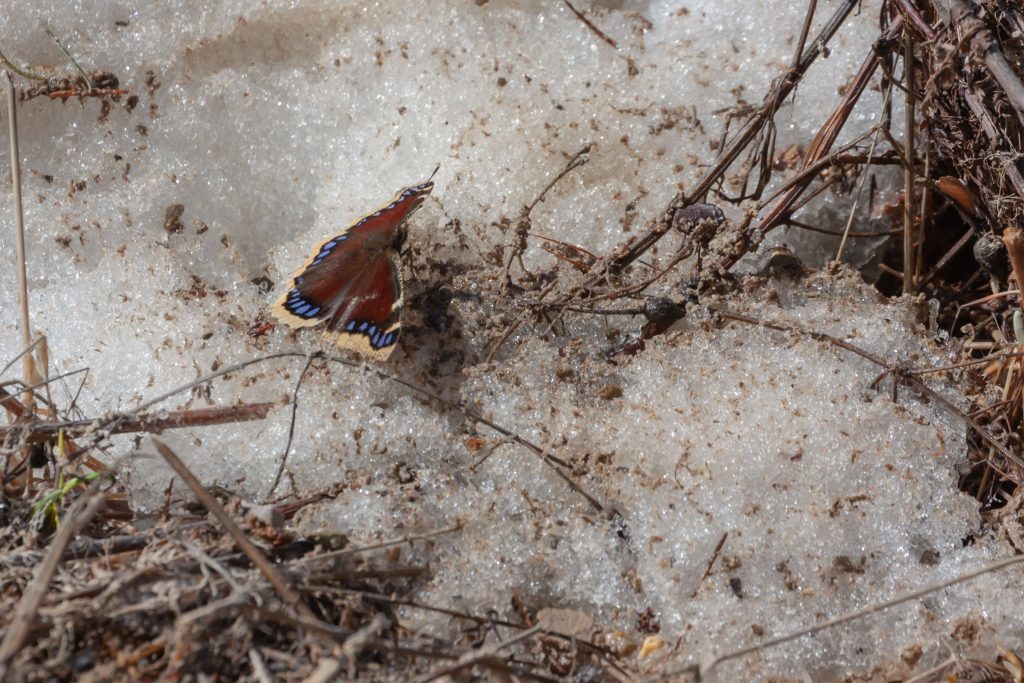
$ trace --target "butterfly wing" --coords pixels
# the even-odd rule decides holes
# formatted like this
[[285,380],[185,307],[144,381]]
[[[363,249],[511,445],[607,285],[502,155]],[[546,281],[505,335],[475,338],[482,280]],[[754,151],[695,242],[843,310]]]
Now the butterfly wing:
[[[272,307],[272,313],[283,322],[294,328],[313,326],[331,318],[339,306],[352,280],[360,274],[362,255],[358,248],[347,248],[361,239],[345,232],[321,243],[307,262],[290,280],[287,290]],[[351,239],[353,244],[345,244]]]
[[397,252],[391,249],[380,253],[366,264],[360,277],[352,282],[343,304],[336,310],[325,331],[325,338],[339,348],[350,349],[374,360],[387,360],[394,348],[400,332],[403,289],[401,266]]
[[326,335],[339,347],[352,349],[376,359],[386,359],[397,340],[402,300],[401,270],[396,250],[402,235],[401,226],[431,191],[434,183],[428,182],[402,190],[384,207],[359,219],[338,235],[322,242],[289,282],[285,292],[270,309],[276,317],[293,328],[309,327],[330,320]]

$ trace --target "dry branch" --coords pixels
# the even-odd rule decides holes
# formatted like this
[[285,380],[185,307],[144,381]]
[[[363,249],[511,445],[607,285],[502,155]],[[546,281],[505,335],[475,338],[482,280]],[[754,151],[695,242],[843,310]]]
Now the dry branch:
[[[136,432],[159,433],[171,429],[209,426],[265,419],[267,415],[277,404],[272,403],[240,404],[229,406],[170,411],[163,413],[134,415],[107,429],[112,434]],[[87,420],[51,421],[33,421],[0,428],[0,441],[13,437],[24,439],[25,443],[39,443],[54,438],[62,431],[72,436],[87,434],[102,424],[98,419]]]
[[[23,356],[25,385],[30,385],[36,382],[36,374],[31,353],[27,352],[31,345],[31,331],[29,321],[29,314],[26,263],[24,217],[23,213],[20,168],[20,156],[17,123],[17,112],[13,80],[9,72],[5,70],[8,111],[12,193],[14,202],[16,262],[18,281],[19,305],[22,348],[26,351]],[[29,392],[23,396],[23,401],[26,406],[32,405],[33,397]]]
[[153,439],[153,443],[159,453],[178,476],[182,478],[203,505],[218,520],[235,542],[264,575],[285,602],[292,606],[301,615],[306,619],[315,622],[319,620],[303,601],[301,595],[292,588],[277,571],[267,558],[249,539],[212,495],[205,488],[170,448],[157,439]]

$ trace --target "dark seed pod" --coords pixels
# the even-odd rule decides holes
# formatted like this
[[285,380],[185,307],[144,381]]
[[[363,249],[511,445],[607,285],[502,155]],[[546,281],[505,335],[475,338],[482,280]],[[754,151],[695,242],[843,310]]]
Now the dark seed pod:
[[94,88],[103,89],[115,89],[119,88],[119,79],[112,73],[105,71],[96,71],[91,74],[90,79]]
[[1005,280],[1009,274],[1010,269],[1009,258],[1002,240],[993,233],[988,232],[981,235],[974,243],[973,252],[974,257],[983,272],[1000,280]]
[[724,213],[716,206],[709,204],[695,204],[677,210],[674,214],[672,222],[673,228],[680,230],[688,230],[692,226],[702,221],[707,221],[717,225],[724,223],[725,219]]
[[685,310],[680,306],[668,298],[660,297],[653,297],[647,303],[644,309],[644,315],[649,322],[666,328],[673,323],[685,316]]
[[792,277],[799,277],[805,273],[806,269],[799,257],[786,247],[781,246],[774,247],[770,250],[760,271],[761,275],[768,275]]
[[48,454],[45,445],[41,443],[31,445],[29,452],[29,464],[31,468],[36,469],[44,467],[49,461]]

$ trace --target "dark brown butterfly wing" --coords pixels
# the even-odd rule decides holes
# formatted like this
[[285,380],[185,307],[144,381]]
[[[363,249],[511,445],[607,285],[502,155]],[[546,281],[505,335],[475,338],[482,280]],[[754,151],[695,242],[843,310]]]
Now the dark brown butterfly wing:
[[400,264],[397,252],[389,250],[379,254],[374,260],[367,264],[358,280],[353,282],[342,306],[335,313],[325,331],[325,337],[336,346],[354,350],[368,357],[379,360],[387,359],[393,349],[400,333],[403,290]]
[[339,347],[352,349],[376,359],[386,359],[398,338],[402,300],[401,270],[396,250],[401,237],[401,226],[431,191],[433,183],[429,182],[401,190],[385,207],[359,219],[342,232],[317,246],[308,260],[291,279],[285,292],[272,307],[273,314],[291,327],[308,327],[330,320],[326,335]]

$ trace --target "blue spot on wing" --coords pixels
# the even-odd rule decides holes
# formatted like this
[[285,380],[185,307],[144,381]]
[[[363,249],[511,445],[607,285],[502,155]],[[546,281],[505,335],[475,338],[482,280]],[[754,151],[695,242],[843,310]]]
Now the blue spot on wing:
[[[294,277],[294,287],[290,291],[285,300],[284,307],[291,314],[304,319],[312,319],[322,312],[323,307],[304,298],[298,287],[304,282],[304,275],[298,275]],[[332,251],[336,247],[348,237],[345,235],[339,235],[324,243],[308,268],[315,266],[325,259]]]
[[350,320],[344,327],[345,331],[354,334],[361,334],[367,337],[372,348],[377,349],[383,348],[392,345],[397,341],[398,335],[398,331],[390,332],[386,332],[371,321]]
[[[339,235],[321,245],[320,250],[310,265],[315,265],[319,263],[328,256],[335,247],[337,247],[340,242],[346,239],[347,235]],[[296,283],[298,283],[300,279],[296,278]]]
[[290,313],[298,317],[305,319],[310,319],[316,317],[318,313],[322,310],[321,307],[306,300],[296,288],[289,292],[284,305],[285,309]]

